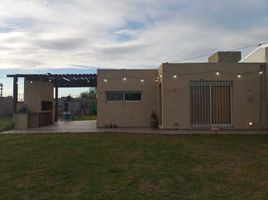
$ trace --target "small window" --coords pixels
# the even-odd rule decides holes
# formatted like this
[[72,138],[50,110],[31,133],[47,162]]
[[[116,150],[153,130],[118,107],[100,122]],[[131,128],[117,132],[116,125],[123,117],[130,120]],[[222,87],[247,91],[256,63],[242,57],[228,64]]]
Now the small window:
[[124,100],[123,96],[123,92],[107,92],[106,95],[106,100],[109,101],[123,101]]
[[141,92],[126,92],[125,95],[125,101],[141,101],[142,97],[142,96]]
[[121,101],[123,102],[128,101],[141,101],[142,99],[142,92],[106,92],[106,100],[109,101]]

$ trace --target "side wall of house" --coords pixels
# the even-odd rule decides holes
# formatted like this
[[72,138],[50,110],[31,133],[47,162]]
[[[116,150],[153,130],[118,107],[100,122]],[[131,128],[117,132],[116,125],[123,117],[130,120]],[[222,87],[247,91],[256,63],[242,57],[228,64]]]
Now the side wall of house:
[[[158,113],[158,86],[155,81],[155,79],[158,73],[157,69],[154,70],[98,70],[97,73],[98,78],[97,83],[97,127],[105,127],[111,125],[111,124],[116,125],[119,127],[150,127],[150,116],[152,111]],[[137,102],[115,101],[106,101],[106,92],[117,92],[115,91],[124,92],[142,92],[142,100]],[[123,81],[123,77],[126,77],[127,79]],[[144,81],[140,82],[142,78]],[[104,81],[105,78],[107,82]]]
[[[162,64],[160,73],[162,74],[162,127],[168,129],[187,129],[191,128],[190,119],[190,92],[189,81],[232,81],[233,84],[232,89],[232,128],[238,129],[257,128],[262,128],[267,127],[267,123],[265,119],[265,106],[267,103],[265,100],[265,80],[264,76],[259,74],[260,67],[266,65],[262,63],[202,63],[189,63],[185,64]],[[216,76],[216,71],[220,71],[220,75]],[[253,126],[249,127],[249,122],[253,122]],[[178,78],[172,78],[175,73]],[[241,73],[241,78],[236,77]]]
[[266,65],[265,72],[265,76],[266,74],[265,78],[265,82],[266,96],[265,104],[266,106],[266,124],[268,128],[268,48],[265,49],[265,55],[266,53],[265,58]]

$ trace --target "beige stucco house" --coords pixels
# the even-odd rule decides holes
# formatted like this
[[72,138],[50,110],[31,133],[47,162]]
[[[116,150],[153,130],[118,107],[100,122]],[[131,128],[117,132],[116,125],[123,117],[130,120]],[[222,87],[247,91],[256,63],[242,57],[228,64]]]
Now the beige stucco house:
[[[13,78],[13,101],[15,129],[24,129],[52,124],[57,121],[58,95],[58,88],[65,87],[97,87],[97,127],[150,127],[152,111],[157,115],[159,127],[163,129],[206,129],[214,127],[225,129],[268,129],[268,72],[267,68],[268,58],[268,46],[263,45],[241,60],[241,52],[219,52],[209,57],[207,63],[164,63],[155,69],[122,69],[118,70],[104,69],[98,69],[97,74],[16,74],[7,76]],[[20,107],[17,102],[18,90],[18,78],[24,78],[24,107]]]
[[[209,57],[207,63],[162,63],[158,69],[152,69],[148,70],[144,69],[137,70],[127,69],[120,70],[100,69],[97,72],[98,110],[97,123],[97,127],[104,127],[114,125],[121,127],[150,127],[150,118],[152,111],[157,114],[159,121],[159,127],[165,129],[184,129],[207,128],[216,127],[228,129],[264,129],[268,128],[268,92],[267,82],[268,74],[267,70],[268,52],[268,47],[262,47],[255,58],[254,53],[242,60],[240,52],[219,52]],[[262,59],[258,59],[261,53]]]

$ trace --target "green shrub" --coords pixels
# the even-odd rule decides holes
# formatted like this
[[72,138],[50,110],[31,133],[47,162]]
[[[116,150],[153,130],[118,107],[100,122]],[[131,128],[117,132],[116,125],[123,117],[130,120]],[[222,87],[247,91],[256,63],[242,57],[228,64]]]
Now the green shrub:
[[154,111],[152,111],[151,115],[151,119],[150,124],[152,128],[158,128],[159,124],[158,119],[158,117]]

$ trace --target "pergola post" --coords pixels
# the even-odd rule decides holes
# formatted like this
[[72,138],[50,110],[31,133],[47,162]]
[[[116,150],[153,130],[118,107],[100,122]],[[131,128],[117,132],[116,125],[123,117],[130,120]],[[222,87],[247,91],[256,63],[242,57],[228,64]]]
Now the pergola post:
[[13,113],[16,113],[17,112],[17,108],[18,94],[18,78],[19,77],[15,76],[13,78]]
[[55,87],[55,108],[54,121],[56,122],[58,119],[58,87]]

